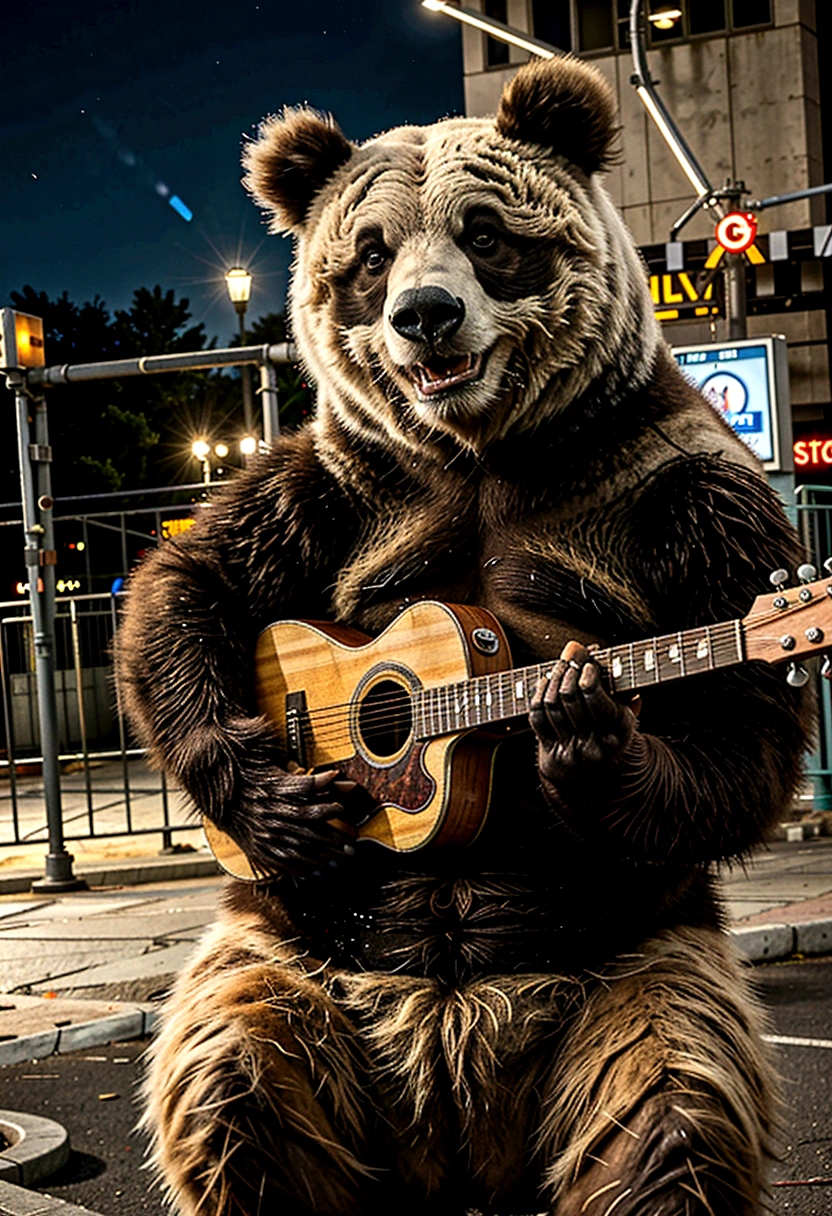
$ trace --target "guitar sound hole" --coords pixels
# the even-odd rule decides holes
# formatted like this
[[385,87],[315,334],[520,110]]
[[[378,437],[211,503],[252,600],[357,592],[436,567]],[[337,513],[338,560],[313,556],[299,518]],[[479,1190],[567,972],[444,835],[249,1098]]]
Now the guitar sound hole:
[[358,730],[363,743],[367,750],[377,756],[386,758],[397,754],[406,743],[412,728],[412,707],[409,691],[401,685],[391,680],[382,680],[371,688],[361,702],[358,713]]

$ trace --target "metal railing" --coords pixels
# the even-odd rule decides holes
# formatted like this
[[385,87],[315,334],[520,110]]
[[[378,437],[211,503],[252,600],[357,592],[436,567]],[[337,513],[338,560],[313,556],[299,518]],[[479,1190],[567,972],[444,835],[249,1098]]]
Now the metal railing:
[[[805,485],[795,488],[795,501],[798,527],[804,545],[813,562],[821,569],[826,560],[832,556],[832,486]],[[808,761],[806,772],[813,785],[813,800],[815,808],[821,810],[832,810],[832,692],[829,681],[817,677],[818,717],[818,733],[816,746]]]
[[[184,796],[166,777],[148,767],[144,751],[131,738],[121,710],[121,700],[111,657],[113,641],[123,595],[81,595],[56,599],[56,690],[60,773],[65,840],[70,841],[100,839],[129,835],[161,835],[163,849],[173,847],[173,834],[196,829]],[[0,695],[2,699],[2,733],[0,737],[0,849],[48,841],[42,770],[43,763],[35,688],[32,615],[27,601],[0,602]]]

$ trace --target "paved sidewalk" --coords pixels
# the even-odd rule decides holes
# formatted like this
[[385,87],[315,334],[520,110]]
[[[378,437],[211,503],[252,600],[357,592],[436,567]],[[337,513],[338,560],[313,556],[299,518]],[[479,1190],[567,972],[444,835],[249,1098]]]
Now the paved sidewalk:
[[[148,1034],[152,1026],[154,1003],[169,985],[214,917],[222,880],[210,855],[206,851],[159,858],[128,858],[76,867],[78,874],[89,878],[91,890],[56,896],[33,896],[27,886],[42,870],[0,875],[0,995],[0,1054],[0,1064]],[[800,843],[775,843],[760,851],[747,866],[726,869],[723,878],[730,928],[741,949],[754,961],[832,951],[832,837],[821,837]]]

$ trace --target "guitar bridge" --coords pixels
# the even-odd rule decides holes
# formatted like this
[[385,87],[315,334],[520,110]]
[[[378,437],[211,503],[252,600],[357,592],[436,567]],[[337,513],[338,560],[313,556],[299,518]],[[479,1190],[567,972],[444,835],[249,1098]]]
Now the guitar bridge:
[[306,696],[305,691],[301,691],[286,694],[286,719],[287,753],[288,759],[304,769],[308,767],[306,740],[308,725],[308,714]]

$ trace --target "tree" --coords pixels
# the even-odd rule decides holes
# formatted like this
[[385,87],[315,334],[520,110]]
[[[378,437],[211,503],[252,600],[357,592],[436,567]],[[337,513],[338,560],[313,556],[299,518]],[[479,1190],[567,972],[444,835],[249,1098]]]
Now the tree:
[[[186,480],[191,473],[186,454],[193,417],[200,414],[208,380],[206,374],[183,374],[84,382],[48,391],[51,442],[54,451],[53,484],[57,495],[103,492]],[[173,290],[138,288],[129,309],[117,311],[113,319],[99,296],[79,307],[64,293],[55,301],[28,285],[10,296],[15,307],[43,318],[47,362],[73,364],[104,361],[138,355],[203,349],[207,342],[203,324],[188,327],[191,316],[187,299],[176,300]],[[15,488],[9,487],[11,498],[17,497],[16,470],[0,469],[0,477],[12,474]]]

